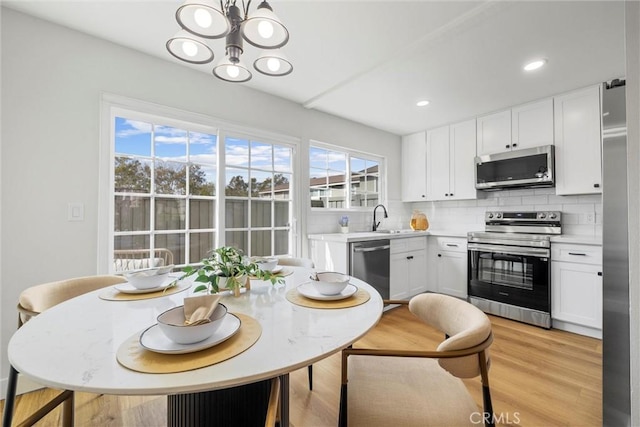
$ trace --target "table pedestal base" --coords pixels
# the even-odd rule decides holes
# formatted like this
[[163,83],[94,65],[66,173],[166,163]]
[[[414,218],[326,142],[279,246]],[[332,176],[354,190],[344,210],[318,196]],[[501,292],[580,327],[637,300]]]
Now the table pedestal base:
[[[271,380],[267,380],[231,388],[204,392],[175,395],[168,395],[168,426],[174,427],[225,426],[264,426],[271,385]],[[281,415],[280,426],[289,426],[289,374],[281,375],[280,408]]]

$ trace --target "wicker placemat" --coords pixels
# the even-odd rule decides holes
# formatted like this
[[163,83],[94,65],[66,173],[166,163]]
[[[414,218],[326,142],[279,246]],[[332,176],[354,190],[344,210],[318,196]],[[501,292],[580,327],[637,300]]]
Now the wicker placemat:
[[115,301],[129,301],[149,299],[171,295],[186,290],[191,286],[191,282],[178,282],[175,286],[154,292],[138,294],[131,294],[120,292],[112,286],[104,289],[99,295],[100,298],[104,300]]
[[172,373],[188,371],[212,365],[231,358],[243,352],[252,346],[261,336],[262,328],[258,321],[252,317],[242,314],[234,313],[241,321],[240,329],[234,336],[224,342],[207,349],[192,353],[180,354],[166,354],[156,353],[145,349],[140,345],[139,340],[142,331],[138,332],[122,343],[117,352],[117,360],[122,366],[135,371],[146,373]]
[[333,300],[329,301],[315,300],[305,297],[298,292],[297,288],[292,288],[286,294],[287,300],[294,304],[311,308],[332,309],[353,307],[365,303],[371,298],[367,291],[360,288],[358,290],[355,294],[348,298],[340,300]]

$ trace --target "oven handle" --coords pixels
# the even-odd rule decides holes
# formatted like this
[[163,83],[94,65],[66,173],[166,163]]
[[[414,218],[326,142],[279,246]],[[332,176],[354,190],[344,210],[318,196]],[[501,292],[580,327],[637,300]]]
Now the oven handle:
[[508,246],[508,247],[497,245],[468,243],[468,250],[471,251],[479,252],[498,253],[510,255],[514,255],[531,256],[541,258],[546,258],[550,256],[550,249],[520,247]]

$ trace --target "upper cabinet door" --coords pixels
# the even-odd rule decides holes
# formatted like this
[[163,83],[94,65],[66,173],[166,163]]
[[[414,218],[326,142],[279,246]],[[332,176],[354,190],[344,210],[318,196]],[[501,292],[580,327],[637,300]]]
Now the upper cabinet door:
[[511,148],[514,150],[546,145],[553,145],[554,141],[553,112],[553,98],[543,100],[530,103],[519,106],[512,109],[512,141]]
[[598,85],[559,96],[554,98],[555,155],[556,171],[556,194],[561,195],[602,193],[601,138],[600,86]]
[[475,188],[475,176],[474,172],[475,164],[474,160],[476,147],[476,119],[466,121],[456,124],[450,126],[450,183],[449,187],[450,193],[450,198],[457,199],[477,199],[477,191]]
[[477,154],[478,156],[507,151],[511,150],[511,109],[505,111],[483,116],[477,118]]
[[449,166],[450,162],[449,156],[450,152],[449,147],[449,126],[445,126],[427,132],[427,200],[446,200],[450,199],[449,182],[450,184],[450,170]]
[[426,201],[426,131],[404,136],[402,140],[402,200],[405,202]]

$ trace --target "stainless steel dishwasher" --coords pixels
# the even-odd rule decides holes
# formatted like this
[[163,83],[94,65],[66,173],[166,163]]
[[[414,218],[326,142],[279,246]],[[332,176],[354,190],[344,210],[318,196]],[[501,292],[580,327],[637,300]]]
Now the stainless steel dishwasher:
[[350,244],[350,269],[349,274],[369,284],[379,292],[383,299],[388,299],[390,296],[390,239],[356,242]]

